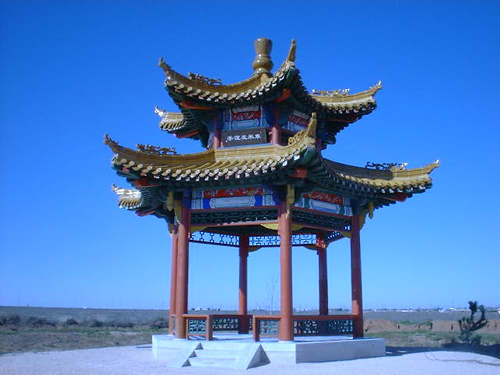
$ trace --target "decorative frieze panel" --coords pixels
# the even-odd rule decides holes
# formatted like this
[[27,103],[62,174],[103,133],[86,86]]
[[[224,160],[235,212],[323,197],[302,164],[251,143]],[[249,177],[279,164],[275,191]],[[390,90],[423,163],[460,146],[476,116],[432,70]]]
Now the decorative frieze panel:
[[[342,233],[338,232],[330,232],[332,233],[328,234],[325,240],[325,241],[328,245],[330,243],[338,240],[344,238],[344,236]],[[349,232],[350,230],[350,226],[346,226],[345,229],[346,229],[345,232]]]
[[213,211],[207,210],[199,212],[192,211],[191,216],[191,225],[208,225],[215,224],[217,225],[231,223],[251,222],[262,221],[277,221],[277,208],[271,208],[269,209],[257,209],[241,210]]
[[222,234],[200,231],[191,233],[190,238],[190,242],[211,244],[215,244],[220,245],[232,247],[239,247],[239,236],[226,234]]
[[307,227],[307,225],[313,225],[322,227],[327,228],[332,231],[347,231],[348,226],[349,224],[348,219],[345,219],[334,216],[317,214],[317,213],[297,209],[292,212],[292,219],[294,223],[298,224],[302,224]]
[[232,108],[228,109],[223,112],[223,130],[237,130],[254,128],[265,127],[269,127],[270,125],[265,115],[265,111],[262,106],[258,105],[251,106]]
[[309,121],[309,117],[307,114],[294,110],[293,112],[288,115],[287,120],[283,127],[288,130],[295,132],[301,131],[305,129],[308,125]]
[[[249,238],[249,245],[252,247],[276,247],[280,246],[280,236],[253,236]],[[315,245],[316,243],[316,234],[293,234],[291,240],[292,246]]]
[[[190,242],[221,245],[231,247],[239,247],[239,236],[237,235],[222,234],[202,231],[192,232],[190,238]],[[280,237],[276,235],[269,235],[267,236],[249,236],[249,246],[257,248],[266,247],[276,247],[280,246]],[[317,234],[293,234],[291,240],[292,246],[297,246],[316,245],[317,241]],[[332,239],[327,238],[327,242]]]
[[352,208],[350,205],[350,199],[345,197],[340,196],[329,193],[313,191],[314,192],[304,193],[295,204],[294,206],[299,207],[320,211],[342,215],[349,216],[353,216]]
[[193,190],[192,199],[192,209],[203,209],[226,208],[273,206],[278,204],[277,198],[270,189],[262,187],[246,187],[244,188],[223,189],[203,190]]

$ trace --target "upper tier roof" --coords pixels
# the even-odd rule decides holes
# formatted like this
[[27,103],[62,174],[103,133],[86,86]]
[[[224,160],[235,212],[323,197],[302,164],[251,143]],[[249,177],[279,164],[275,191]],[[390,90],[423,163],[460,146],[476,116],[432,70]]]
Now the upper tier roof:
[[[287,102],[295,109],[308,113],[316,112],[319,118],[325,122],[325,128],[317,129],[327,143],[334,143],[336,134],[346,126],[372,111],[376,107],[375,94],[382,87],[380,82],[368,90],[350,95],[348,90],[316,91],[310,94],[304,86],[298,69],[295,64],[296,44],[293,40],[287,57],[280,67],[273,75],[270,71],[271,63],[268,54],[270,50],[270,41],[259,39],[256,43],[257,57],[254,63],[255,73],[249,78],[233,84],[223,85],[219,80],[211,79],[192,74],[188,77],[175,71],[161,59],[159,64],[166,74],[165,86],[172,98],[181,109],[182,113],[173,113],[160,110],[155,110],[161,117],[160,127],[168,132],[181,136],[187,136],[200,139],[206,138],[206,130],[202,119],[212,110],[233,107],[267,103],[272,101]],[[267,41],[269,50],[259,48],[258,41]],[[263,63],[262,55],[269,60]]]
[[[424,167],[413,169],[393,168],[389,170],[377,170],[352,166],[334,162],[323,158],[316,146],[315,136],[317,121],[313,113],[308,127],[291,138],[287,146],[271,145],[253,147],[212,149],[200,153],[180,155],[170,155],[133,150],[120,145],[106,136],[105,142],[115,154],[112,160],[113,167],[121,174],[126,176],[131,180],[146,180],[135,186],[143,190],[159,187],[172,191],[187,188],[276,183],[287,183],[295,178],[297,168],[308,171],[302,178],[313,186],[360,199],[370,199],[378,207],[410,196],[414,193],[423,192],[432,185],[430,174],[439,164],[435,162]],[[138,197],[127,190],[126,201],[132,201],[135,209]]]

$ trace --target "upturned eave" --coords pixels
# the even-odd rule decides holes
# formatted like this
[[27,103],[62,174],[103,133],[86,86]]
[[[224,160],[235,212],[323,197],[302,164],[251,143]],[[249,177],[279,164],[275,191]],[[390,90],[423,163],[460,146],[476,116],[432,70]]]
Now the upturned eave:
[[[364,91],[352,95],[339,90],[328,91],[326,95],[321,95],[308,92],[303,83],[300,73],[295,64],[296,44],[293,40],[289,53],[279,68],[272,74],[254,74],[248,78],[232,84],[223,85],[219,80],[194,75],[190,78],[176,71],[161,59],[159,65],[166,74],[165,86],[171,97],[181,110],[182,114],[172,114],[172,119],[166,118],[160,122],[160,127],[165,131],[179,135],[189,134],[194,129],[201,130],[204,126],[198,117],[207,115],[207,111],[272,102],[288,101],[299,110],[309,114],[315,111],[325,123],[327,136],[323,140],[327,143],[334,143],[336,134],[350,124],[373,111],[376,107],[375,94],[381,87],[380,83]],[[184,115],[182,121],[176,121],[176,116]]]
[[197,153],[180,155],[170,155],[150,153],[131,149],[120,145],[106,135],[104,143],[110,147],[114,154],[112,161],[113,167],[122,174],[129,174],[138,177],[147,177],[159,182],[164,181],[172,184],[191,183],[218,183],[230,180],[235,183],[244,183],[247,178],[263,178],[270,177],[281,170],[292,165],[304,163],[317,152],[315,136],[316,128],[316,116],[314,113],[307,128],[290,139],[288,146],[274,145],[269,145],[238,148],[226,148],[212,149]]

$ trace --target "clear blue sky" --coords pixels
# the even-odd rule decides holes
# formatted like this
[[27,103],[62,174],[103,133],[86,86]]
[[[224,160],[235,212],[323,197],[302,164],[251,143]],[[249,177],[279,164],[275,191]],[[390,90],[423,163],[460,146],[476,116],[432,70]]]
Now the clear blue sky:
[[[377,95],[378,109],[339,134],[337,144],[329,147],[324,156],[337,161],[364,166],[366,162],[408,162],[410,167],[419,167],[440,158],[442,166],[433,173],[434,188],[403,203],[377,210],[362,230],[362,264],[365,308],[465,306],[471,298],[488,305],[500,305],[498,221],[500,173],[499,169],[500,3],[496,1],[381,1],[347,2],[307,1],[243,2],[209,1],[1,1],[0,6],[1,45],[0,74],[0,151],[3,175],[0,187],[0,305],[71,306],[141,308],[168,308],[170,271],[170,241],[165,222],[152,217],[141,218],[119,209],[110,184],[125,185],[110,167],[111,152],[101,143],[105,132],[128,147],[138,143],[174,146],[182,153],[199,151],[201,146],[193,140],[179,140],[159,130],[154,105],[173,111],[177,109],[163,88],[164,74],[156,65],[160,55],[180,73],[197,72],[229,83],[250,77],[256,37],[273,39],[272,57],[276,68],[285,57],[292,37],[297,40],[297,64],[308,89],[351,88],[352,92],[363,90],[382,79],[385,88]],[[233,308],[237,305],[238,255],[233,248],[191,245],[189,305]],[[276,309],[279,305],[279,249],[266,249],[249,255],[249,307],[269,308],[272,300]],[[298,247],[293,252],[294,304],[296,308],[317,308],[317,260],[314,252]],[[349,242],[345,239],[330,245],[328,253],[330,307],[350,307]]]

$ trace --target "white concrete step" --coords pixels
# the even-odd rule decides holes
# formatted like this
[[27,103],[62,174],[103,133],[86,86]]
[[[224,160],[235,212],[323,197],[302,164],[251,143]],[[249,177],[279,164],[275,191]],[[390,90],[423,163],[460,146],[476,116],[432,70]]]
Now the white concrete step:
[[267,364],[269,360],[265,352],[259,344],[253,344],[230,346],[221,346],[216,343],[205,343],[194,350],[190,356],[186,365],[190,365],[194,367],[213,367],[239,369],[246,369]]
[[202,345],[203,349],[208,350],[236,350],[244,350],[240,343],[236,343],[235,345],[228,345],[228,341],[222,341],[214,340],[212,341],[202,341]]
[[208,367],[231,368],[236,368],[236,359],[220,358],[211,357],[207,358],[199,357],[191,357],[189,360],[191,367]]
[[236,366],[237,358],[239,355],[239,353],[234,351],[228,350],[226,346],[226,349],[222,350],[218,349],[208,349],[204,348],[195,350],[193,357],[189,358],[190,365],[194,367],[210,367],[233,368]]
[[196,357],[201,358],[209,358],[226,359],[231,360],[237,358],[235,357],[239,355],[239,352],[232,350],[224,349],[226,350],[218,350],[206,349],[205,348],[201,349],[195,350]]

